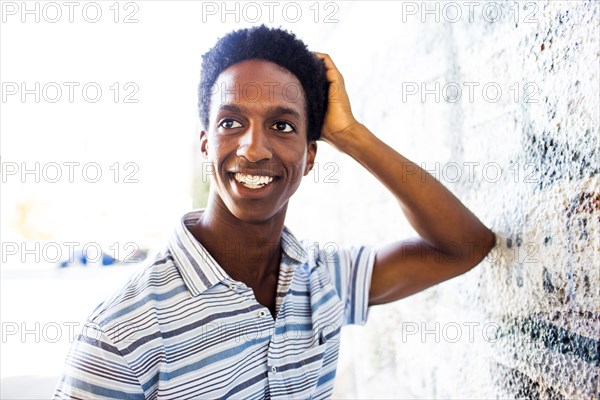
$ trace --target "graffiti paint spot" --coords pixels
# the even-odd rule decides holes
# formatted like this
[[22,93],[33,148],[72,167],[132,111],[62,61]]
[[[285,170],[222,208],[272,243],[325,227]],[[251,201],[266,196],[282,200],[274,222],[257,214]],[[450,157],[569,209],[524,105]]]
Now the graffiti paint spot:
[[552,283],[550,273],[547,268],[544,268],[543,273],[543,286],[545,291],[551,293],[555,291],[555,289]]
[[590,213],[590,214],[594,211],[600,211],[600,193],[592,192],[581,192],[578,196],[574,198],[566,209],[568,218],[575,214]]

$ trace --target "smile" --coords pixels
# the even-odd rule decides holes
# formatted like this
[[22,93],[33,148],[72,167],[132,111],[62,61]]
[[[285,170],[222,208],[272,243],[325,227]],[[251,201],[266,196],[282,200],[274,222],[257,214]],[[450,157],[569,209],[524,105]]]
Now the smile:
[[234,179],[241,184],[246,187],[250,189],[259,189],[271,183],[275,179],[270,176],[263,176],[244,174],[239,172],[234,174]]

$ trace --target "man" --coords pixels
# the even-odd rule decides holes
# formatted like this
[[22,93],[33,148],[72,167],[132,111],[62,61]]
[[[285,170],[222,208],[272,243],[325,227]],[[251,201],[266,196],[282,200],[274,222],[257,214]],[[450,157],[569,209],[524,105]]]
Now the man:
[[[365,324],[369,306],[395,301],[465,272],[480,262],[493,246],[496,237],[441,184],[384,143],[353,117],[342,76],[328,55],[309,52],[304,44],[286,31],[261,27],[233,32],[223,38],[204,56],[200,89],[200,112],[204,128],[200,137],[203,156],[211,168],[211,190],[207,208],[186,214],[165,251],[111,299],[98,307],[74,345],[55,394],[56,398],[246,398],[330,398],[332,393],[338,355],[340,328],[346,324]],[[364,166],[391,191],[421,238],[392,244],[377,250],[363,246],[328,251],[309,241],[298,241],[284,225],[288,201],[313,166],[317,150],[317,138],[326,141]]]

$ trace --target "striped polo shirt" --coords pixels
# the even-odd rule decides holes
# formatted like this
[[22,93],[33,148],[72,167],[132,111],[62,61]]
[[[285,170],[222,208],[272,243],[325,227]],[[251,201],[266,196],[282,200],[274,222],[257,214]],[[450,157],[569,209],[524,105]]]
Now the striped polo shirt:
[[284,399],[331,398],[339,350],[340,328],[346,324],[365,324],[368,312],[368,295],[376,250],[365,246],[342,247],[332,242],[320,247],[316,242],[300,241],[284,226],[281,238],[282,253],[277,288],[275,320],[267,308],[257,302],[252,289],[229,276],[187,229],[196,223],[203,210],[197,210],[186,214],[176,228],[165,249],[149,262],[148,266],[135,275],[111,298],[96,308],[71,347],[62,376],[54,393],[54,398],[183,399],[209,399],[224,398],[247,399]]

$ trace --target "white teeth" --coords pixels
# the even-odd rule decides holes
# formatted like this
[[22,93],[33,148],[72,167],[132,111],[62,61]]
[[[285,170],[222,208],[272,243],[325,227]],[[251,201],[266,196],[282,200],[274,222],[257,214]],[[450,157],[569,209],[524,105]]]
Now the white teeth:
[[245,186],[252,189],[256,189],[261,187],[273,181],[273,177],[267,176],[261,176],[244,174],[237,172],[234,176],[237,181],[241,183]]

